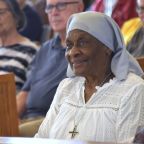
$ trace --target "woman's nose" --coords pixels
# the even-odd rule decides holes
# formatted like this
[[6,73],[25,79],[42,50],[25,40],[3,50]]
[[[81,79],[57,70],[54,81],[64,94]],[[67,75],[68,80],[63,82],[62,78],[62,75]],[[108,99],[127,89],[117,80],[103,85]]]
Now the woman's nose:
[[72,47],[74,48],[70,49],[68,54],[69,56],[73,56],[74,57],[79,55],[80,53],[79,49],[76,47]]

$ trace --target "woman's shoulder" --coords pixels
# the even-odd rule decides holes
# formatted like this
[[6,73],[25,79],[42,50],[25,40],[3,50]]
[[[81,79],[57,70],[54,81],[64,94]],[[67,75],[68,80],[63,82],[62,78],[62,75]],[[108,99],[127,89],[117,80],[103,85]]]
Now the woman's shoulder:
[[133,73],[129,73],[127,78],[124,83],[126,84],[133,85],[144,85],[144,81],[143,78]]
[[40,46],[35,42],[31,41],[29,38],[23,37],[23,41],[20,42],[21,46],[22,45],[28,46],[37,50]]
[[[136,88],[141,86],[144,87],[144,80],[139,76],[133,73],[129,73],[126,79],[121,81],[117,80],[119,79],[114,78],[110,83],[108,86],[110,85],[111,88],[111,85],[113,90],[119,92],[117,93],[121,92],[120,93],[124,92],[124,93],[128,91],[129,90],[134,90]],[[111,91],[111,89],[108,90]]]

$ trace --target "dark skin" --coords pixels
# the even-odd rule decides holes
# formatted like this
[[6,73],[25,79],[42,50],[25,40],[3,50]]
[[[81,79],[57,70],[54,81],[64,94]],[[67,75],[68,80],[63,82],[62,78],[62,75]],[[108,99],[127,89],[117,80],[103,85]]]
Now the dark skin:
[[110,66],[112,57],[112,51],[94,37],[86,32],[85,32],[81,30],[71,30],[73,31],[69,32],[66,38],[66,43],[67,49],[66,56],[68,60],[73,71],[74,71],[75,75],[84,77],[86,78],[85,85],[85,102],[87,102],[91,97],[94,92],[96,92],[96,91],[95,87],[100,85],[108,81],[109,81],[109,79],[113,77]]

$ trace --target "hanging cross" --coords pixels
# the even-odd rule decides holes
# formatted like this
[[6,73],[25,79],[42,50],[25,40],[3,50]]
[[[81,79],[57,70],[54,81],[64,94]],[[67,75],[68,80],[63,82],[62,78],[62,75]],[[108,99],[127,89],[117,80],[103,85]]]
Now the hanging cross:
[[76,134],[78,134],[77,130],[77,126],[75,124],[73,131],[69,131],[70,134],[72,134],[71,136],[72,140],[74,138]]

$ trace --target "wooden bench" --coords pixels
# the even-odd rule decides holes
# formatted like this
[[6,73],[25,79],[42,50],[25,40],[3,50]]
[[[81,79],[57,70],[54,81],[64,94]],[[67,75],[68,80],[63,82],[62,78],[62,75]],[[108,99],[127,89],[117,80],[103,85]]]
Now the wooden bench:
[[18,118],[16,106],[16,92],[14,76],[13,74],[3,74],[5,75],[0,75],[0,136],[17,136],[19,135],[18,130]]
[[143,71],[144,71],[144,57],[138,57],[140,58],[136,58]]

